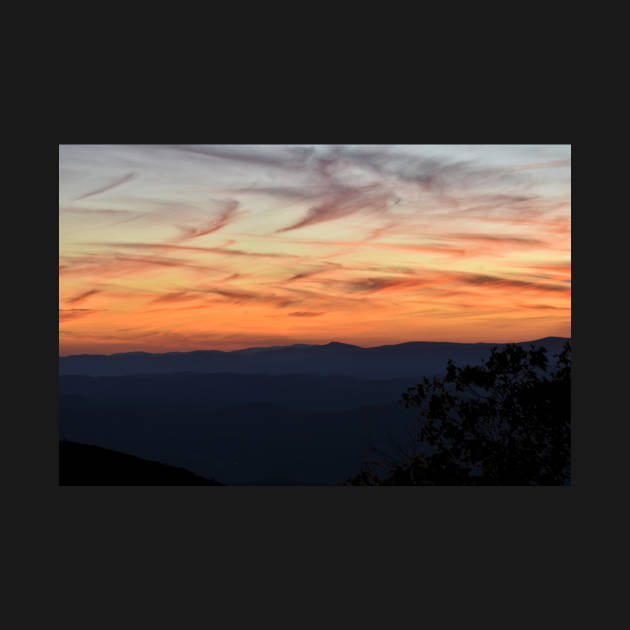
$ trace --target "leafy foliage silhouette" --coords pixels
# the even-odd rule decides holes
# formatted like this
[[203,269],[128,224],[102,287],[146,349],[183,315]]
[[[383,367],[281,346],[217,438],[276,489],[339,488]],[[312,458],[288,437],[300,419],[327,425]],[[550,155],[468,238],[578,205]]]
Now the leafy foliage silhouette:
[[390,460],[385,478],[381,479],[374,471],[374,462],[366,464],[357,476],[346,480],[349,485],[566,485],[570,483],[571,427],[571,345],[568,340],[551,370],[545,347],[527,349],[515,344],[508,344],[502,349],[493,348],[489,357],[476,366],[458,367],[449,359],[445,376],[427,379],[403,393],[401,402],[407,407],[418,407],[420,411],[415,451]]

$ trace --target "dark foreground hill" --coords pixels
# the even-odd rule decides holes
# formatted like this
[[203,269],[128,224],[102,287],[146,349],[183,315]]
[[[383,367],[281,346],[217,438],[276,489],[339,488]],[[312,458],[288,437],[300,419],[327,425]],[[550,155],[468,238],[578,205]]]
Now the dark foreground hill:
[[96,446],[61,440],[59,444],[59,485],[66,485],[224,485],[216,481],[207,479],[182,468],[176,467]]
[[[289,346],[247,349],[227,352],[217,350],[155,354],[140,352],[105,355],[75,355],[59,358],[59,374],[64,375],[117,376],[136,374],[161,374],[181,372],[282,375],[287,374],[342,375],[373,379],[432,376],[443,372],[448,358],[459,364],[478,364],[481,358],[487,356],[492,346],[505,344],[470,343],[414,342],[366,348],[342,343],[332,342],[324,345],[310,345],[300,344]],[[550,358],[562,349],[565,338],[549,337],[519,344],[525,346],[547,346]]]

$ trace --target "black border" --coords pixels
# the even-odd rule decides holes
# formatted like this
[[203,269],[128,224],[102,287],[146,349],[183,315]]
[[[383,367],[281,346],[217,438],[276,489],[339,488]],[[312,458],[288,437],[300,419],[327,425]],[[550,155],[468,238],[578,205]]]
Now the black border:
[[[139,119],[140,102],[126,112],[121,104],[96,122],[91,110],[77,116],[78,104],[69,111],[57,133],[57,142],[45,147],[42,184],[28,192],[42,195],[36,210],[25,210],[27,224],[32,212],[43,227],[34,234],[40,254],[31,283],[36,286],[34,306],[23,308],[28,330],[34,332],[21,369],[36,373],[41,385],[27,384],[20,393],[22,427],[29,454],[17,453],[14,470],[20,470],[21,503],[31,506],[32,527],[25,533],[41,537],[38,549],[54,550],[53,560],[76,589],[69,598],[63,582],[53,588],[79,609],[81,597],[107,617],[107,607],[90,588],[111,588],[125,601],[121,584],[138,590],[134,603],[152,605],[139,594],[166,579],[173,593],[191,596],[216,605],[215,588],[227,591],[239,607],[289,607],[306,598],[299,581],[305,578],[311,593],[336,602],[363,583],[355,601],[365,607],[372,599],[392,598],[390,625],[397,626],[396,601],[404,611],[411,604],[422,620],[422,587],[448,606],[471,605],[514,602],[564,596],[572,586],[571,569],[577,567],[581,546],[602,532],[587,532],[600,515],[602,485],[610,483],[607,453],[598,450],[594,422],[604,413],[592,393],[607,387],[606,373],[597,374],[597,318],[613,282],[608,275],[596,273],[600,302],[590,295],[589,270],[596,255],[584,253],[607,248],[609,231],[592,226],[593,205],[581,197],[572,203],[572,236],[578,256],[572,253],[572,277],[578,279],[577,309],[572,308],[572,333],[574,348],[574,474],[572,487],[497,488],[203,487],[154,488],[62,487],[57,486],[58,290],[58,237],[58,224],[52,198],[59,144],[84,143],[337,143],[475,143],[569,144],[573,130],[564,104],[512,110],[506,101],[504,114],[518,131],[496,116],[501,107],[487,109],[483,118],[469,110],[457,119],[446,106],[438,128],[433,117],[405,115],[395,107],[375,113],[342,103],[335,117],[327,107],[306,117],[299,112],[284,125],[278,122],[287,112],[281,111],[270,126],[265,109],[243,119],[240,106],[225,125],[221,113],[205,111],[197,104],[193,123],[180,108],[178,118]],[[279,593],[270,588],[271,575],[279,570],[285,590]],[[198,122],[211,118],[222,122],[213,128]],[[490,593],[482,589],[488,579],[493,584]],[[376,117],[386,121],[374,130]],[[517,614],[528,617],[522,603]]]

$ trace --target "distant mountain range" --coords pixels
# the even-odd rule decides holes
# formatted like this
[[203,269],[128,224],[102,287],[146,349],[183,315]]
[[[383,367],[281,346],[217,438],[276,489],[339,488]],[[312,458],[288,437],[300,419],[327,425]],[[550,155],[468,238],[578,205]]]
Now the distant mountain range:
[[[61,358],[59,384],[59,438],[101,447],[187,469],[190,473],[232,484],[282,485],[333,484],[357,473],[366,459],[372,459],[377,451],[395,453],[414,444],[418,412],[401,404],[401,394],[424,376],[444,375],[448,358],[460,365],[475,365],[488,355],[493,344],[468,344],[419,342],[370,348],[334,343],[320,346],[304,345],[249,349],[230,352],[208,351],[156,354],[81,355]],[[547,347],[550,358],[560,351],[566,339],[554,337],[521,344]],[[77,480],[97,479],[87,466],[91,454],[86,451]]]
[[[226,352],[215,350],[154,354],[142,352],[136,352],[107,355],[74,355],[59,358],[59,375],[117,376],[139,374],[165,374],[182,372],[281,375],[279,374],[342,375],[373,379],[430,376],[443,373],[449,358],[459,365],[475,364],[488,355],[492,347],[506,344],[431,342],[413,342],[367,348],[335,342],[322,345],[301,344],[247,349]],[[541,339],[518,343],[523,346],[546,346],[550,359],[561,350],[566,338],[548,337]]]

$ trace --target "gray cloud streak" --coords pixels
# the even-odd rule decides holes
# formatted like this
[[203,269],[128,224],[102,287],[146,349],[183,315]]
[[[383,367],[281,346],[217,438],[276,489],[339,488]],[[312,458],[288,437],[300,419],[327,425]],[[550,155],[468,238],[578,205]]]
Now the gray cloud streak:
[[119,186],[124,184],[132,180],[136,177],[136,173],[132,172],[126,175],[120,179],[116,180],[105,186],[95,190],[89,192],[83,195],[76,198],[76,201],[105,192]]

